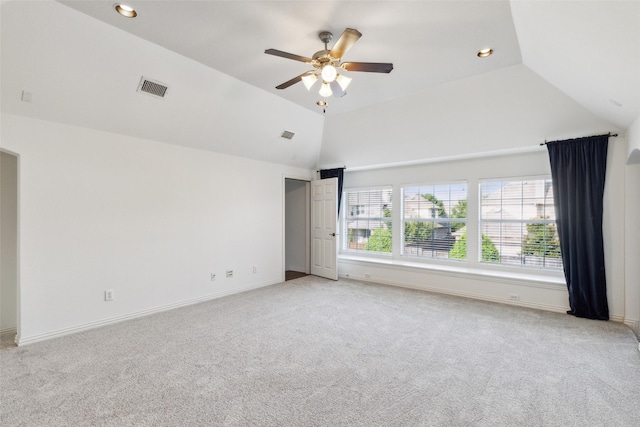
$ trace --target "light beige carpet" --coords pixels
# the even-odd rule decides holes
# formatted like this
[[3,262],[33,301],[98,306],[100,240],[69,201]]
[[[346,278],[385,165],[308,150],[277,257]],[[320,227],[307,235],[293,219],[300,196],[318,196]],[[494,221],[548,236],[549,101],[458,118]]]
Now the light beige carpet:
[[564,315],[347,280],[331,281],[308,276],[281,284],[40,343],[0,350],[0,426],[17,426],[453,426],[638,426],[640,413],[640,356],[636,337],[626,326],[612,322],[592,321]]

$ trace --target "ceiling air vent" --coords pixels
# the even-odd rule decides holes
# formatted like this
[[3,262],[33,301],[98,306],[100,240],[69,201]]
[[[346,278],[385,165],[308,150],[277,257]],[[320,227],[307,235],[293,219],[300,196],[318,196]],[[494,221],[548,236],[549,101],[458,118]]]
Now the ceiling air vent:
[[291,140],[294,137],[295,133],[291,131],[287,130],[284,130],[281,135],[281,137],[287,139]]
[[137,90],[138,92],[142,92],[156,97],[164,98],[165,95],[168,89],[166,85],[158,81],[152,80],[142,76]]

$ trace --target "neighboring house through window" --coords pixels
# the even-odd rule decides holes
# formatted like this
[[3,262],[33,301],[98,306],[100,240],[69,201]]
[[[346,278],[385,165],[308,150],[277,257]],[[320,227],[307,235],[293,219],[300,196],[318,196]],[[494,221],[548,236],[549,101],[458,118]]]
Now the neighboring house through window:
[[466,252],[458,252],[458,256],[452,256],[452,251],[457,241],[462,238],[466,223],[467,183],[453,183],[447,184],[408,186],[402,188],[402,255],[413,257],[442,258],[466,258]]
[[480,229],[482,241],[481,256],[482,262],[558,269],[562,267],[556,223],[553,195],[553,190],[550,179],[521,179],[516,178],[500,181],[485,181],[480,184]]
[[359,252],[391,254],[392,250],[392,187],[368,189],[347,189],[344,193],[344,200],[346,200],[345,210],[348,214],[344,215],[343,226],[343,236],[342,249],[346,252]]

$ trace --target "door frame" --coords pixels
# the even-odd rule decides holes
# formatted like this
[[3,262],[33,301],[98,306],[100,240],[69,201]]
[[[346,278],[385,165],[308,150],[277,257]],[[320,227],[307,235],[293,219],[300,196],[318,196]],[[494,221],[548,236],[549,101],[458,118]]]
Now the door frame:
[[310,182],[314,180],[314,178],[307,176],[288,174],[284,173],[282,181],[282,255],[281,282],[285,282],[286,262],[286,180],[292,180],[301,181],[306,183],[305,217],[305,273],[310,275],[310,261],[311,257],[310,250],[311,243],[310,238],[311,234],[310,225]]
[[[0,152],[16,158],[16,174],[15,179],[16,189],[16,197],[15,204],[16,212],[15,231],[16,235],[15,250],[16,265],[15,290],[15,301],[11,301],[15,304],[16,325],[15,330],[15,343],[19,345],[21,328],[21,270],[20,249],[21,231],[20,233],[21,211],[20,213],[21,196],[20,192],[21,160],[20,154],[6,149],[0,148]],[[5,331],[9,333],[13,331]]]

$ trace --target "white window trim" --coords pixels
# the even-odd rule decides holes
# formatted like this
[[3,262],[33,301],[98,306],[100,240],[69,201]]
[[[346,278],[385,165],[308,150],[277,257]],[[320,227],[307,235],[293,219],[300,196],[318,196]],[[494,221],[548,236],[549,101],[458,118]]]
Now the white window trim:
[[[510,284],[519,284],[527,286],[551,289],[566,288],[565,278],[561,271],[559,275],[554,271],[543,271],[547,274],[536,274],[528,268],[525,272],[513,272],[508,269],[492,268],[490,269],[451,264],[446,265],[400,259],[378,258],[367,256],[360,256],[349,254],[340,254],[337,260],[352,263],[367,263],[396,269],[421,271],[451,277],[457,277],[484,280],[490,280],[501,283]],[[494,265],[500,267],[500,265]]]
[[[400,193],[400,217],[399,235],[400,245],[398,253],[401,259],[412,260],[423,262],[443,262],[447,263],[466,262],[469,258],[465,259],[461,259],[438,257],[424,257],[407,255],[404,251],[404,227],[405,219],[404,214],[405,206],[404,199],[405,189],[408,187],[421,187],[449,185],[457,185],[464,184],[466,187],[467,197],[466,199],[468,207],[469,193],[469,185],[468,180],[454,180],[450,181],[442,181],[438,182],[417,184],[413,183],[409,184],[403,184],[399,187]],[[465,227],[468,223],[468,211],[467,216],[464,220],[448,221],[451,222],[455,222],[464,223]],[[428,221],[414,219],[410,219],[409,222],[426,222]]]
[[342,254],[346,256],[350,256],[373,257],[381,259],[386,259],[392,257],[394,253],[393,237],[392,238],[392,251],[389,253],[369,251],[358,251],[346,249],[344,244],[348,236],[348,231],[346,227],[346,221],[348,217],[347,207],[348,203],[347,193],[350,192],[370,191],[387,190],[391,190],[391,207],[392,217],[389,219],[392,224],[392,236],[393,236],[394,228],[393,224],[395,224],[393,213],[394,211],[393,207],[395,191],[395,187],[390,184],[388,185],[369,186],[359,187],[344,187],[342,192],[341,217],[342,218],[339,222],[339,228],[342,238],[339,244],[338,257]]
[[[503,176],[491,178],[484,178],[478,179],[478,196],[477,237],[477,264],[484,266],[489,266],[496,269],[503,269],[507,271],[514,270],[522,270],[534,272],[553,273],[557,272],[562,273],[562,278],[564,282],[563,268],[558,268],[520,264],[509,264],[482,262],[482,222],[509,223],[519,224],[530,223],[540,223],[544,224],[555,223],[555,220],[537,219],[526,220],[482,219],[482,196],[481,187],[483,183],[494,182],[522,181],[533,180],[552,180],[551,174],[548,175],[537,175],[511,176],[507,177]],[[519,274],[515,272],[512,274]]]

